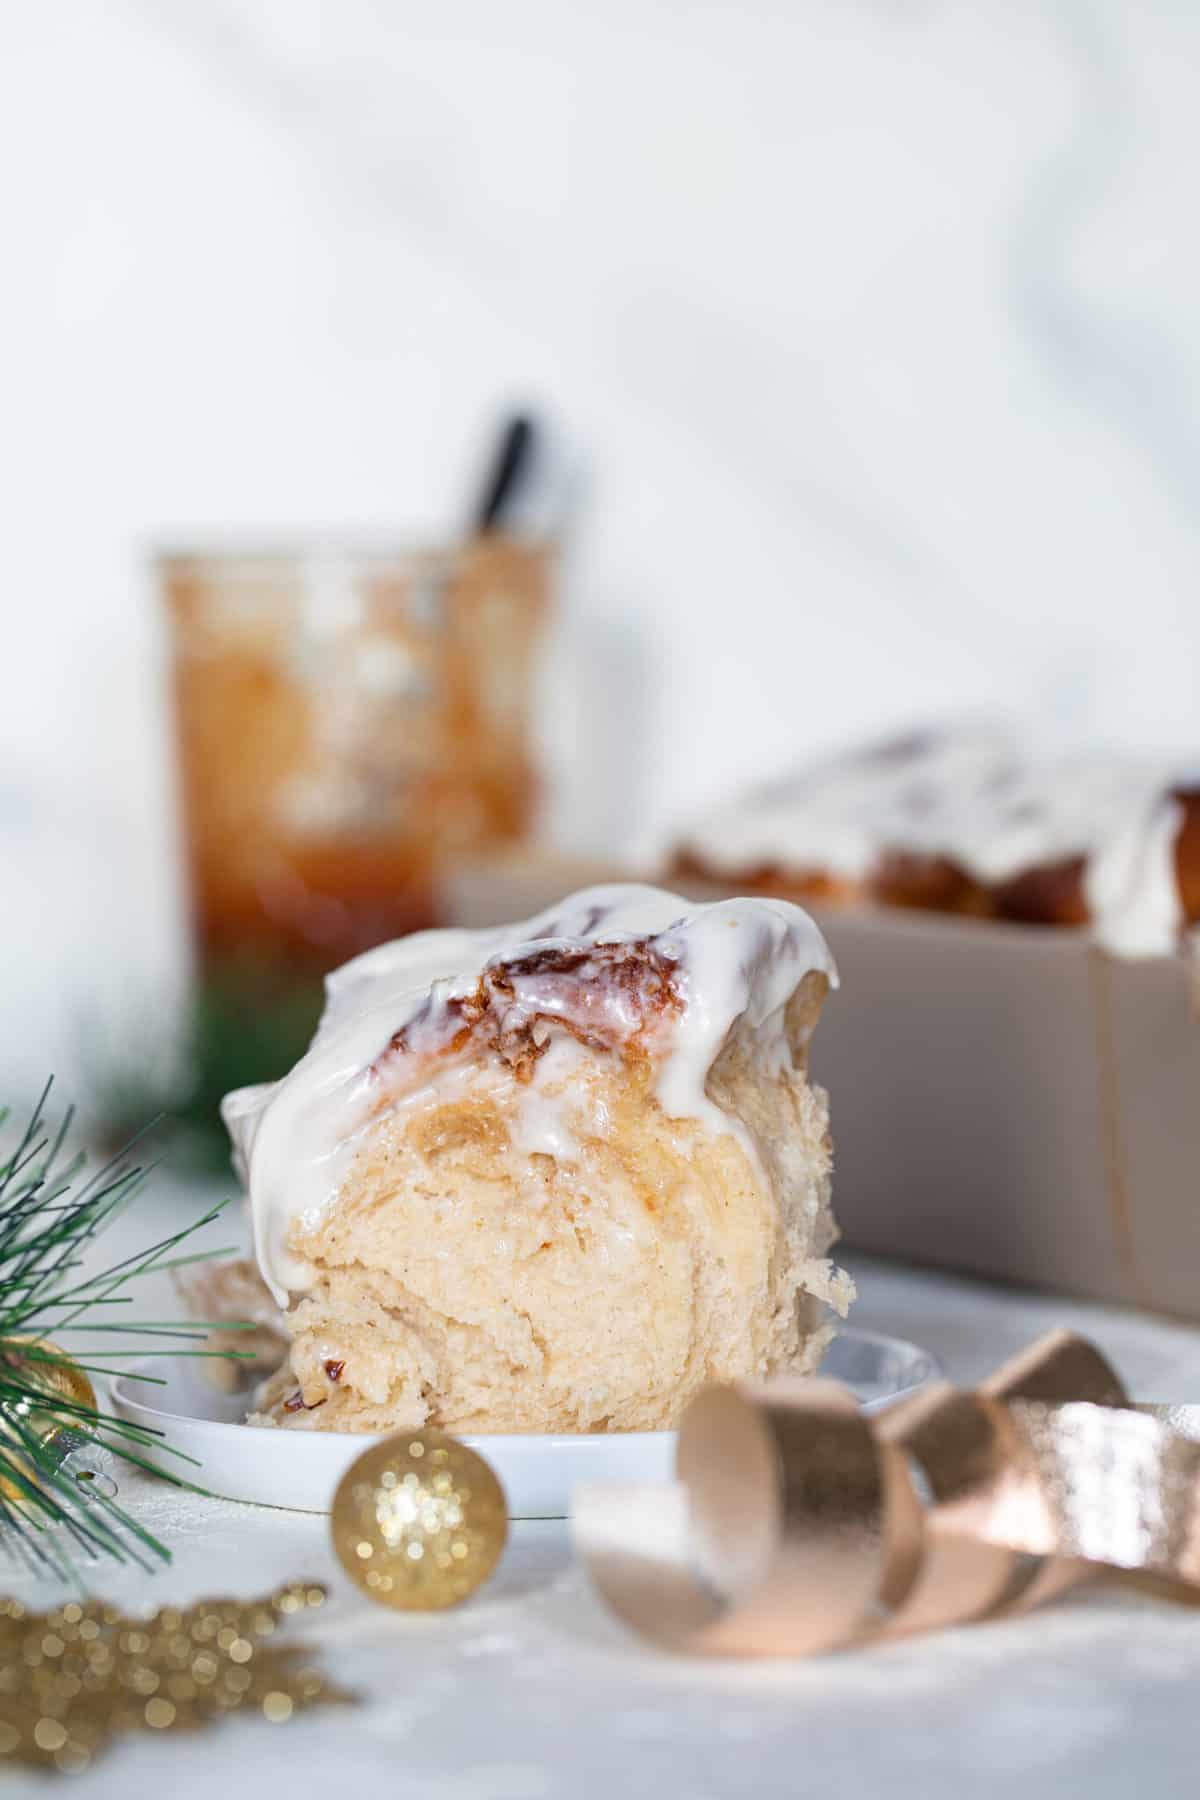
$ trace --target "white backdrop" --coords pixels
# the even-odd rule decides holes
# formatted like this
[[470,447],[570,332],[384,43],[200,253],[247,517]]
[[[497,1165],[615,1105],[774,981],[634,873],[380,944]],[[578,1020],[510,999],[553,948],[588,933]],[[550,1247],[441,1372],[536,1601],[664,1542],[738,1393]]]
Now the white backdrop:
[[486,425],[511,398],[551,405],[589,460],[593,477],[574,539],[546,735],[562,766],[547,829],[580,849],[644,838],[706,799],[833,737],[982,704],[1048,711],[1062,728],[1143,744],[1194,744],[1200,621],[1200,239],[1198,232],[1200,10],[1165,0],[993,0],[959,7],[927,0],[660,0],[565,6],[554,0],[112,0],[31,7],[0,0],[0,139],[5,197],[0,317],[4,694],[0,712],[0,949],[7,1017],[0,1071],[60,1058],[78,1016],[177,967],[179,942],[153,601],[143,573],[145,546],[164,539],[374,528],[423,537],[458,520]]

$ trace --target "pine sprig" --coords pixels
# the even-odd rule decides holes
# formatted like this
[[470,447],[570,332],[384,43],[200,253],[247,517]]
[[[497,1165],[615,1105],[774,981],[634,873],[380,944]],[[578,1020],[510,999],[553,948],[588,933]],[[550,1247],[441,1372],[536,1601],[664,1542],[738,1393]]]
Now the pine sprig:
[[[227,1248],[177,1254],[182,1246],[219,1216],[226,1202],[211,1208],[193,1223],[94,1275],[80,1273],[90,1245],[138,1195],[149,1171],[130,1159],[139,1139],[83,1181],[84,1158],[65,1153],[74,1114],[69,1108],[54,1131],[45,1123],[49,1082],[10,1155],[0,1154],[0,1548],[30,1569],[60,1576],[77,1574],[76,1556],[109,1556],[150,1569],[170,1556],[168,1549],[117,1504],[101,1482],[83,1483],[70,1467],[72,1454],[93,1445],[181,1487],[195,1487],[179,1470],[151,1461],[148,1452],[195,1464],[161,1440],[161,1435],[66,1396],[73,1371],[112,1375],[112,1361],[131,1355],[233,1355],[189,1348],[205,1337],[205,1324],[114,1320],[111,1310],[133,1304],[126,1288],[141,1277],[229,1253]],[[56,1341],[65,1332],[164,1340],[162,1348],[59,1350]],[[9,1109],[0,1109],[0,1129],[9,1121]]]

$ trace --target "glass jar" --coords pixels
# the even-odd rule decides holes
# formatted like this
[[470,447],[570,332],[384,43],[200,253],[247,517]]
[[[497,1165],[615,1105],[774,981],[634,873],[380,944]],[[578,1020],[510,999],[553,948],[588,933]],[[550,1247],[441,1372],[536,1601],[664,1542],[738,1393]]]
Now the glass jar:
[[190,901],[201,970],[241,958],[320,971],[390,937],[437,922],[438,872],[457,858],[519,842],[531,831],[537,789],[530,742],[535,657],[548,606],[550,555],[548,548],[490,535],[458,548],[429,552],[339,548],[280,553],[202,553],[164,555],[158,565],[170,623],[174,699]]

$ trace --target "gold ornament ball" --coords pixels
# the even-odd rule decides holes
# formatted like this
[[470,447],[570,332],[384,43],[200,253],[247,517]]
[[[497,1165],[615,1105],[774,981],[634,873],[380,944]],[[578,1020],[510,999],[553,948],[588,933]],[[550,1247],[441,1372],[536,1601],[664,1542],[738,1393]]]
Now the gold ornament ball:
[[[93,1386],[86,1373],[51,1340],[28,1337],[7,1338],[0,1356],[27,1384],[39,1388],[44,1399],[23,1398],[12,1407],[30,1430],[45,1444],[73,1422],[70,1416],[54,1412],[55,1403],[64,1402],[96,1411],[97,1399]],[[0,1496],[9,1501],[25,1499],[25,1489],[7,1477],[0,1476]],[[28,1458],[11,1447],[24,1467]],[[43,1355],[29,1355],[30,1350],[61,1360],[43,1360]]]
[[[51,1340],[35,1338],[14,1338],[8,1340],[7,1360],[30,1385],[40,1388],[45,1400],[23,1402],[30,1413],[40,1412],[43,1406],[52,1409],[59,1401],[96,1410],[97,1397],[87,1374]],[[50,1422],[53,1430],[70,1421],[60,1417]]]
[[360,1454],[339,1482],[333,1501],[331,1526],[334,1550],[351,1579],[371,1598],[396,1610],[440,1610],[463,1601],[489,1578],[507,1539],[507,1504],[501,1485],[486,1460],[448,1434],[422,1428],[392,1437]]

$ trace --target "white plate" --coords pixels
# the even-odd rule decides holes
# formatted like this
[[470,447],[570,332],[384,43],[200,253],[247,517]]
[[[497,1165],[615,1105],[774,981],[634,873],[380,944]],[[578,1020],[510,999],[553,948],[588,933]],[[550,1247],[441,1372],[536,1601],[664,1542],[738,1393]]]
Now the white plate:
[[[150,1361],[111,1381],[112,1410],[123,1420],[159,1433],[166,1444],[200,1461],[199,1470],[166,1457],[165,1462],[210,1491],[230,1499],[309,1512],[327,1513],[336,1483],[356,1456],[377,1439],[370,1434],[286,1430],[242,1424],[247,1398],[223,1396],[207,1383],[198,1364],[182,1358]],[[672,1478],[676,1433],[665,1431],[585,1435],[491,1434],[463,1439],[486,1456],[504,1486],[512,1518],[566,1518],[572,1489],[581,1482],[647,1483]],[[848,1383],[869,1410],[936,1377],[941,1371],[932,1355],[912,1343],[850,1328],[839,1333],[830,1346],[820,1373]],[[140,1371],[164,1379],[166,1386],[152,1386],[136,1378]]]

